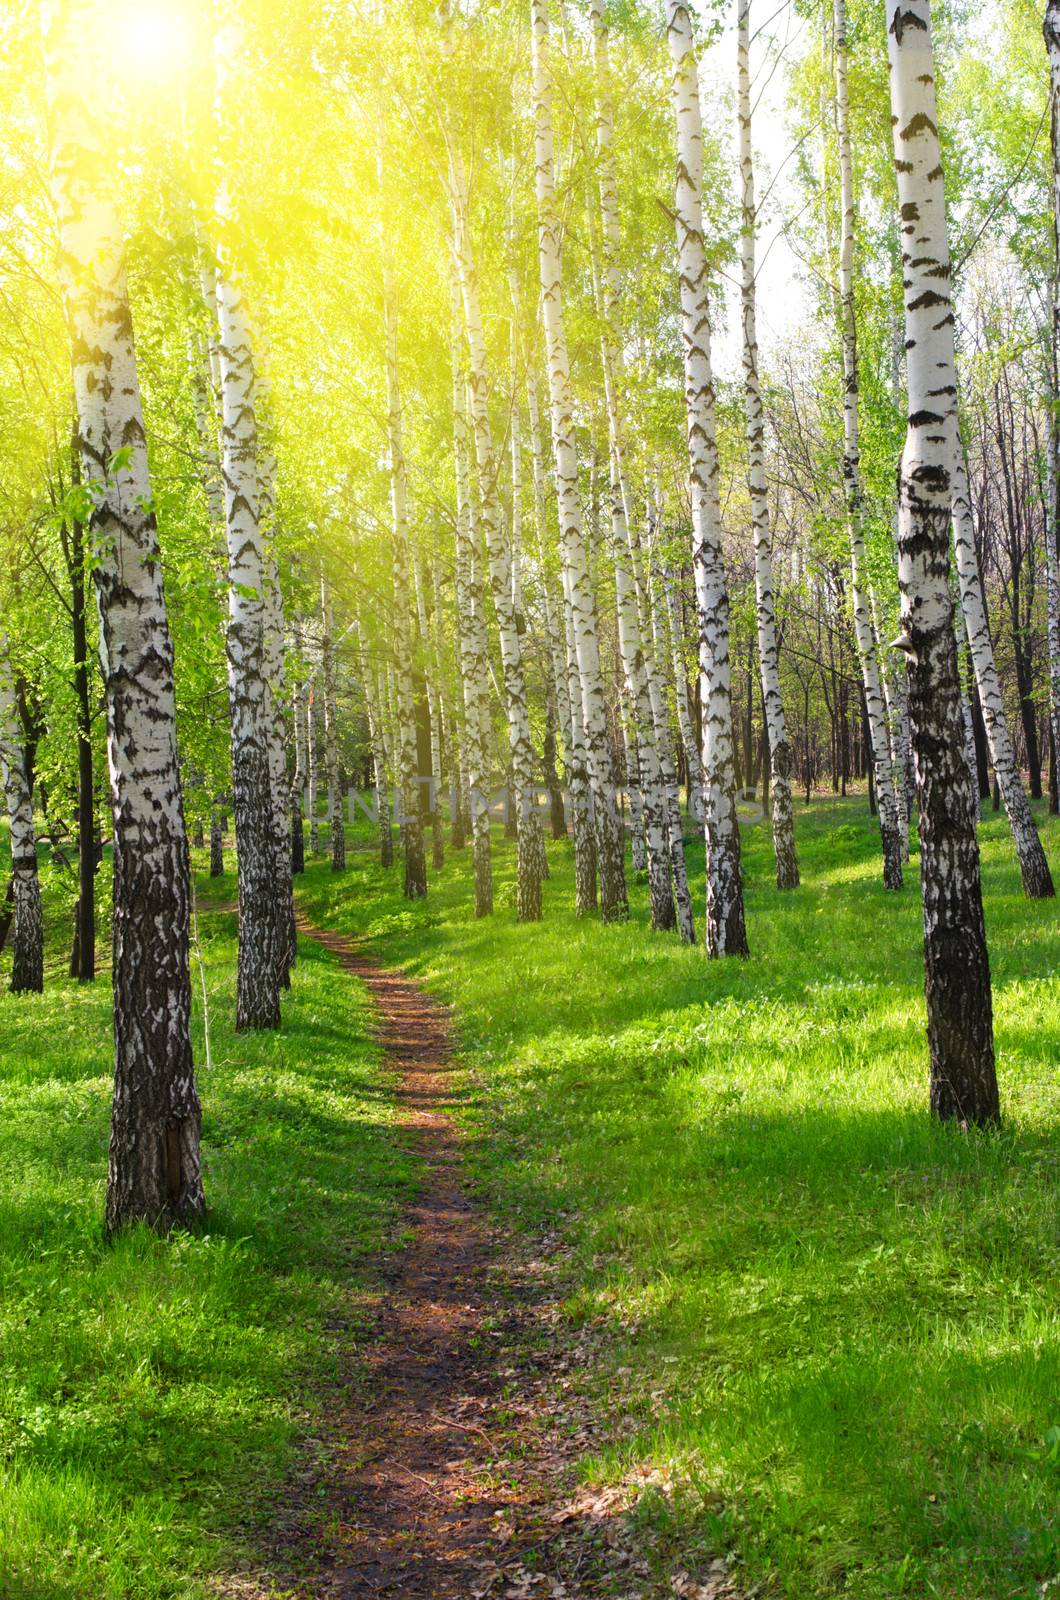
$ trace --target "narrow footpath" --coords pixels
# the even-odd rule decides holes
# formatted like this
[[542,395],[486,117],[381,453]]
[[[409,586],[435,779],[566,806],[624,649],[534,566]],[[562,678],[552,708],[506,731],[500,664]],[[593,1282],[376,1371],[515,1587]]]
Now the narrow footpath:
[[483,1466],[496,1449],[481,1424],[498,1396],[486,1350],[480,1350],[484,1320],[494,1308],[486,1288],[491,1247],[481,1214],[468,1195],[456,1129],[448,1108],[453,1099],[449,1019],[444,1009],[416,985],[356,953],[344,937],[301,924],[299,929],[334,952],[345,969],[364,981],[379,1011],[379,1034],[389,1065],[399,1074],[396,1089],[401,1123],[412,1132],[414,1152],[423,1164],[421,1186],[402,1220],[409,1241],[385,1263],[385,1290],[378,1312],[378,1337],[369,1350],[364,1414],[348,1419],[348,1445],[338,1486],[348,1509],[339,1534],[349,1559],[336,1569],[332,1588],[346,1600],[401,1594],[409,1600],[471,1595],[480,1586],[505,1500],[483,1491]]
[[[580,1372],[591,1359],[591,1335],[560,1330],[549,1263],[509,1260],[470,1189],[452,1106],[456,1099],[449,1014],[416,984],[376,964],[339,933],[317,929],[299,918],[299,933],[333,951],[344,969],[365,983],[378,1009],[379,1037],[395,1076],[399,1116],[421,1166],[420,1185],[398,1224],[398,1244],[380,1263],[382,1290],[373,1310],[374,1338],[357,1353],[366,1368],[335,1423],[326,1496],[328,1527],[312,1581],[292,1592],[306,1600],[571,1600],[575,1597],[676,1595],[705,1600],[733,1594],[721,1561],[694,1580],[682,1571],[660,1584],[627,1517],[628,1492],[574,1490],[569,1469],[576,1456],[600,1442]],[[543,1242],[545,1256],[560,1246],[558,1238]]]

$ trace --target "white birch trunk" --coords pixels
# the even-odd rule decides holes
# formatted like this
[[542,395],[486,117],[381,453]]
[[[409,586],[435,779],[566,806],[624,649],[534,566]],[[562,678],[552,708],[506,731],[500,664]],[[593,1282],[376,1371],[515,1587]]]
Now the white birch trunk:
[[722,556],[714,391],[710,344],[709,282],[702,219],[702,132],[698,72],[689,13],[682,0],[667,0],[667,37],[673,68],[673,95],[677,148],[676,218],[693,534],[693,558],[699,626],[699,645],[704,715],[703,750],[707,887],[706,946],[709,957],[747,954],[740,858],[740,838],[735,802],[729,655],[729,602]]
[[415,553],[413,573],[417,618],[423,653],[423,666],[428,715],[432,779],[429,810],[432,839],[432,865],[436,870],[444,867],[444,840],[442,828],[441,805],[442,786],[439,687],[431,650],[431,634],[427,608],[422,557],[418,548]]
[[11,993],[43,992],[43,918],[31,793],[26,771],[24,751],[19,733],[14,685],[5,641],[0,638],[0,761],[10,833],[10,846],[14,907],[14,924]]
[[[994,658],[978,563],[965,460],[959,437],[955,443],[952,489],[952,528],[962,609],[970,654],[980,699],[990,755],[1015,842],[1025,894],[1031,898],[1053,897],[1054,885],[1022,781],[1004,708],[1002,689]],[[974,787],[976,766],[970,768]]]
[[279,944],[278,950],[280,982],[289,987],[289,973],[298,953],[289,834],[291,791],[287,770],[285,631],[282,591],[277,556],[276,478],[277,468],[267,413],[269,388],[259,373],[255,400],[259,418],[259,521],[263,552],[263,661],[269,708],[268,749],[276,871],[275,894]]
[[975,806],[964,759],[948,553],[957,404],[950,263],[934,84],[929,0],[886,0],[893,140],[902,242],[908,386],[908,425],[900,475],[899,568],[902,634],[898,643],[910,661],[910,716],[917,770],[928,1034],[931,1060],[931,1108],[937,1116],[973,1123],[992,1122],[1000,1115],[993,1040],[991,986],[983,917]]
[[[279,989],[285,973],[289,927],[276,892],[278,861],[272,777],[273,706],[267,671],[266,555],[261,523],[262,487],[259,469],[261,442],[257,412],[258,386],[249,309],[231,254],[231,205],[226,167],[222,163],[216,210],[225,245],[218,254],[215,284],[219,335],[217,345],[221,397],[222,457],[229,584],[226,641],[239,899],[236,1028],[280,1026]],[[216,42],[218,126],[223,136],[229,121],[228,84],[231,67],[242,51],[242,33],[234,13],[227,12]]]
[[1047,496],[1045,523],[1048,623],[1047,641],[1050,685],[1049,711],[1055,762],[1060,763],[1060,567],[1058,555],[1060,540],[1060,398],[1057,391],[1060,350],[1060,0],[1046,0],[1043,31],[1049,69],[1050,131],[1053,225],[1053,264],[1052,303],[1048,343]]
[[617,810],[592,588],[583,535],[570,373],[563,305],[560,220],[555,195],[547,0],[531,0],[535,129],[535,180],[538,216],[539,261],[555,467],[567,605],[571,609],[586,748],[593,790],[601,914],[606,922],[628,916],[622,827]]
[[306,745],[307,779],[306,791],[310,838],[310,853],[315,855],[320,853],[319,820],[319,781],[318,730],[319,720],[317,687],[311,674],[306,701]]
[[[598,295],[602,317],[602,360],[609,435],[611,519],[614,553],[619,646],[628,693],[628,712],[632,727],[632,739],[627,732],[627,768],[631,744],[635,753],[636,780],[643,806],[643,832],[635,831],[646,847],[652,927],[667,931],[677,925],[670,869],[671,848],[669,807],[658,750],[649,685],[649,662],[641,629],[630,532],[631,502],[626,464],[627,448],[624,410],[624,373],[620,320],[621,278],[619,263],[620,233],[608,40],[602,0],[590,0],[595,75],[597,148],[603,261]],[[630,782],[631,808],[635,790]]]
[[902,848],[893,778],[888,725],[873,617],[863,522],[863,494],[860,469],[859,394],[854,279],[855,203],[849,117],[845,0],[834,0],[836,109],[840,166],[842,215],[839,272],[844,380],[844,443],[843,472],[851,556],[853,613],[869,727],[883,858],[884,888],[896,890],[902,887]]
[[[662,609],[654,613],[659,621],[661,638],[667,638],[673,675],[677,723],[688,775],[688,806],[693,819],[701,828],[704,823],[703,775],[699,741],[694,732],[690,710],[690,695],[684,655],[684,640],[678,591],[665,567],[660,567],[659,578],[662,590]],[[662,503],[657,486],[652,531],[652,539],[662,526]]]
[[397,345],[397,319],[389,241],[385,234],[386,219],[384,214],[383,288],[387,387],[387,417],[392,515],[393,587],[392,632],[397,714],[396,736],[399,750],[398,772],[401,794],[402,828],[405,868],[404,894],[407,899],[423,898],[427,895],[427,875],[418,779],[418,763],[411,653],[409,575],[411,557],[408,522],[407,472],[403,444],[403,421]]
[[684,942],[695,943],[695,924],[685,856],[683,826],[671,728],[659,667],[662,636],[653,607],[648,576],[642,560],[639,545],[632,544],[633,568],[640,608],[642,637],[652,642],[646,652],[647,678],[653,724],[667,807],[669,847],[678,930]]
[[545,473],[537,379],[531,363],[528,370],[527,393],[533,477],[537,554],[542,576],[542,588],[548,646],[560,733],[562,738],[575,864],[575,914],[584,916],[597,905],[596,853],[589,799],[588,763],[582,726],[580,685],[565,593],[555,596],[547,560]]
[[[520,407],[522,385],[520,377],[521,361],[520,335],[521,317],[521,295],[514,250],[514,224],[510,218],[508,242],[508,276],[512,310],[510,330],[510,399],[511,518],[510,523],[511,582],[513,614],[521,648],[526,631],[522,576],[523,546],[523,492],[522,423]],[[533,791],[525,798],[518,799],[521,816],[529,806],[536,812],[531,841],[536,840],[539,854],[537,870],[542,881],[549,880],[550,872],[544,841],[544,833],[536,807]],[[530,766],[533,783],[534,759],[531,742]],[[529,742],[530,734],[528,721],[527,736]]]
[[493,906],[489,797],[489,760],[490,736],[487,692],[488,666],[482,598],[475,583],[474,532],[470,480],[470,443],[468,438],[466,392],[460,352],[463,342],[459,283],[453,276],[451,314],[454,455],[456,492],[455,556],[457,641],[464,710],[469,817],[473,850],[476,917],[491,915]]
[[339,873],[345,870],[345,831],[339,767],[335,660],[334,655],[334,624],[330,585],[327,574],[321,573],[321,605],[322,679],[325,763],[331,872]]
[[492,593],[499,634],[509,736],[510,757],[519,810],[518,823],[517,912],[519,921],[537,921],[542,915],[541,880],[542,841],[539,816],[533,797],[534,771],[521,635],[513,601],[511,561],[498,490],[498,468],[488,409],[489,385],[476,271],[471,246],[466,182],[460,153],[450,151],[450,182],[454,228],[454,259],[461,289],[469,363],[467,375],[480,495],[480,505]]
[[620,713],[620,729],[623,746],[630,819],[631,847],[631,864],[635,872],[646,871],[648,866],[648,854],[645,836],[645,817],[641,786],[641,778],[635,726],[629,707],[629,691],[627,682],[624,688]]
[[109,1233],[141,1219],[155,1228],[196,1219],[205,1211],[199,1153],[201,1112],[194,1079],[190,1029],[191,989],[189,959],[190,870],[180,782],[172,653],[148,466],[125,269],[124,242],[107,180],[114,163],[87,99],[94,86],[96,23],[80,0],[59,0],[42,8],[50,130],[51,188],[59,230],[62,287],[70,336],[82,477],[94,503],[89,530],[100,625],[100,655],[106,703],[114,849],[114,992],[115,1070],[106,1212]]
[[1060,762],[1060,559],[1057,554],[1060,536],[1060,423],[1056,415],[1057,399],[1051,382],[1050,411],[1048,418],[1046,504],[1045,525],[1047,592],[1047,641],[1049,672],[1049,713],[1055,761]]
[[304,851],[303,796],[306,779],[308,732],[308,688],[302,651],[301,625],[296,622],[293,626],[293,649],[295,661],[295,674],[292,689],[294,752],[294,767],[290,788],[290,855],[292,875],[303,874],[305,866]]
[[286,936],[276,899],[276,855],[270,751],[273,711],[266,671],[265,553],[259,518],[258,432],[255,408],[255,375],[246,302],[228,263],[218,275],[219,352],[221,369],[223,457],[229,585],[226,642],[240,916],[236,1029],[280,1026],[279,990]]
[[380,704],[378,676],[370,664],[362,625],[358,622],[356,629],[359,670],[364,692],[373,762],[374,793],[380,841],[380,864],[387,869],[393,865],[393,839],[390,810],[390,794],[383,726],[383,712]]
[[756,299],[756,233],[757,223],[752,142],[749,52],[750,0],[738,0],[738,135],[741,182],[741,235],[740,239],[742,346],[749,491],[754,551],[757,632],[762,693],[772,780],[772,824],[777,886],[780,891],[799,886],[790,778],[791,760],[780,681],[775,613],[771,534],[765,460],[764,417],[758,366]]

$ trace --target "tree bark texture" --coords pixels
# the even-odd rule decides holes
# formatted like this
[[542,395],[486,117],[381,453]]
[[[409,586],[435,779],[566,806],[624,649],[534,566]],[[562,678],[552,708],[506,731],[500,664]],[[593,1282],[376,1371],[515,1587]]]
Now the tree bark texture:
[[781,891],[799,886],[799,871],[795,840],[790,774],[791,759],[780,680],[775,609],[771,534],[765,460],[764,417],[758,363],[756,288],[756,238],[757,222],[752,141],[749,48],[750,0],[738,0],[738,135],[741,184],[741,233],[740,237],[742,352],[749,491],[754,551],[757,632],[761,682],[773,788],[772,825],[777,886]]
[[570,612],[582,707],[582,726],[592,788],[601,916],[605,922],[628,917],[623,832],[617,808],[592,584],[584,541],[573,406],[562,288],[561,222],[555,194],[548,0],[531,0],[534,111],[535,115],[535,182],[538,214],[539,270],[549,389],[555,474],[559,507],[566,604]]
[[92,541],[107,721],[113,821],[115,1073],[106,1210],[108,1232],[141,1220],[155,1227],[194,1220],[204,1213],[199,1150],[201,1116],[194,1075],[190,1031],[191,992],[189,958],[190,868],[179,772],[172,652],[148,469],[121,230],[110,190],[111,155],[86,98],[95,78],[85,50],[93,32],[81,0],[59,0],[43,8],[51,155],[51,188],[59,227],[61,280],[70,335],[82,474],[94,507],[85,529]]
[[709,957],[748,954],[740,860],[740,838],[735,802],[729,651],[729,601],[722,556],[714,389],[710,342],[709,282],[702,221],[702,132],[698,72],[689,12],[682,0],[667,0],[667,36],[673,71],[672,86],[677,148],[676,219],[693,535],[692,551],[699,627],[699,649],[703,707],[703,761],[707,871],[706,946]]
[[909,415],[899,483],[899,568],[903,651],[909,659],[910,717],[917,772],[931,1108],[939,1117],[984,1124],[1000,1116],[992,1026],[992,994],[982,906],[976,811],[965,759],[948,556],[957,401],[950,263],[936,109],[929,0],[889,0],[886,9],[894,156],[897,175],[903,267]]
[[37,858],[32,798],[19,731],[14,686],[5,642],[0,639],[0,759],[9,825],[14,912],[14,930],[11,993],[43,992],[43,917]]
[[863,523],[863,496],[860,461],[859,391],[854,282],[855,204],[849,113],[845,0],[834,0],[836,108],[840,164],[842,222],[839,268],[844,380],[844,439],[843,474],[851,555],[852,601],[872,757],[883,857],[884,888],[896,890],[902,887],[902,845],[895,792],[888,723],[874,622]]

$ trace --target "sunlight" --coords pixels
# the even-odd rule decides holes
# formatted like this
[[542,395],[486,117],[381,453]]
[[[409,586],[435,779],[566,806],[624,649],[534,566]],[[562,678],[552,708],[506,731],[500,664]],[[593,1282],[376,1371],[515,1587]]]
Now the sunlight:
[[178,71],[186,58],[189,40],[188,19],[180,7],[162,0],[146,4],[130,0],[119,17],[115,33],[115,54],[132,70],[138,74],[156,76]]

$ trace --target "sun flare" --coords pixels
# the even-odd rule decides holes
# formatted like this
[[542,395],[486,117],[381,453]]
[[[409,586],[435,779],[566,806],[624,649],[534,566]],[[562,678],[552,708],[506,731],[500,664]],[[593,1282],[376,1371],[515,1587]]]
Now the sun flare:
[[124,8],[115,31],[115,50],[128,65],[139,73],[155,77],[178,70],[187,56],[189,40],[188,18],[179,6],[164,3],[138,3],[134,0]]

